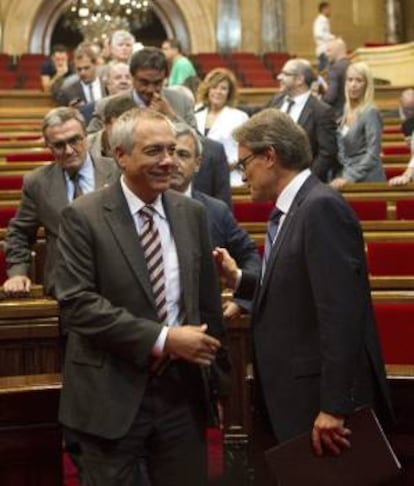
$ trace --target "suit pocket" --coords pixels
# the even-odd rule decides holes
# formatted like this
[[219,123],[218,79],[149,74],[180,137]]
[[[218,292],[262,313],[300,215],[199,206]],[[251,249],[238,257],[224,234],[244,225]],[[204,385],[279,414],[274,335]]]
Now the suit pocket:
[[315,358],[311,359],[299,359],[293,360],[292,365],[292,370],[294,378],[306,377],[316,375],[320,375],[321,371],[321,363],[319,358]]

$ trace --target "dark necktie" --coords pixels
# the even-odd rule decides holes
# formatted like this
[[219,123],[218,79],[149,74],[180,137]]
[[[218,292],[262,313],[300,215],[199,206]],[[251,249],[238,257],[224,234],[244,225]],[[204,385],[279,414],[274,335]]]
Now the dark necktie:
[[270,255],[276,236],[281,217],[284,213],[278,208],[274,207],[270,214],[269,221],[268,221],[266,238],[265,242],[264,259],[262,269],[262,276],[264,275],[265,269],[270,256]]
[[79,182],[80,180],[80,176],[79,172],[75,172],[69,176],[72,182],[73,186],[73,195],[72,200],[74,200],[79,197],[83,195],[83,192]]
[[154,223],[154,215],[155,209],[151,206],[145,205],[139,212],[143,222],[142,230],[140,235],[140,239],[146,262],[150,280],[158,314],[159,320],[162,324],[167,318],[167,308],[163,259],[161,241],[158,229]]
[[94,102],[95,100],[94,96],[93,87],[92,83],[90,83],[88,84],[89,90],[89,102]]
[[295,101],[290,97],[286,97],[287,107],[285,114],[290,114],[292,108],[295,103]]

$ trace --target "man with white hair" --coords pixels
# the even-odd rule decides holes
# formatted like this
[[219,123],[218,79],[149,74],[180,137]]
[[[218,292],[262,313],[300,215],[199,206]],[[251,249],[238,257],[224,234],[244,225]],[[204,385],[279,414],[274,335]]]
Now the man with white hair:
[[128,63],[133,51],[133,47],[135,42],[134,36],[129,32],[125,30],[116,30],[113,34],[111,38],[110,51],[111,49],[111,57],[112,61]]

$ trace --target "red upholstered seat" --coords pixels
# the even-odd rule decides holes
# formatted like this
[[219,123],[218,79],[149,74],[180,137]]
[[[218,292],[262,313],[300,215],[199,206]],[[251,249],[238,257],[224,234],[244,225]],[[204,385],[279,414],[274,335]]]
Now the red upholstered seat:
[[404,144],[397,144],[393,145],[382,146],[382,151],[384,155],[405,155],[409,156],[410,154],[410,150],[408,146]]
[[367,252],[368,268],[371,275],[376,276],[407,276],[414,275],[414,241],[402,242],[389,241],[387,242],[367,242]]
[[18,140],[23,141],[21,140],[27,141],[38,140],[42,137],[39,135],[10,135],[12,136],[7,135],[3,135],[1,136],[0,137],[0,142],[3,141],[11,141]]
[[395,126],[390,126],[388,127],[384,127],[383,132],[385,134],[402,134],[401,129],[399,126],[393,127]]
[[235,201],[233,205],[233,210],[235,218],[240,222],[267,222],[270,213],[274,205],[274,202],[261,202],[239,201]]
[[396,203],[396,219],[399,219],[414,220],[414,199],[408,200],[397,200]]
[[374,308],[378,330],[384,357],[385,363],[390,364],[414,364],[414,304],[401,302],[399,303],[375,303]]
[[3,285],[4,282],[7,278],[6,269],[6,265],[5,256],[4,252],[2,248],[0,248],[0,285]]
[[11,162],[38,161],[52,161],[53,157],[52,153],[48,151],[39,151],[37,152],[29,152],[11,153],[5,156],[7,162]]
[[0,190],[19,190],[22,188],[23,182],[23,175],[8,175],[2,174],[4,175],[0,175]]
[[223,434],[221,430],[216,428],[208,428],[206,432],[207,436],[208,452],[208,476],[210,481],[213,481],[219,479],[223,476],[224,472],[224,462],[223,439]]
[[17,209],[16,207],[0,207],[0,228],[5,228],[8,226],[10,219],[11,219],[15,216]]
[[348,202],[357,215],[360,220],[382,220],[387,219],[387,205],[386,201],[378,200],[350,200]]
[[396,176],[398,176],[402,174],[404,170],[400,170],[402,169],[398,167],[385,167],[385,172],[387,180],[388,180]]

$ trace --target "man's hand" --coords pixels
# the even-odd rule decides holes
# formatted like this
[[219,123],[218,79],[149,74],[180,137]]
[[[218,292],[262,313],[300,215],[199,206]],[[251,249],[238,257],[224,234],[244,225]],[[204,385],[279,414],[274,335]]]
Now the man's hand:
[[9,295],[16,297],[25,296],[30,292],[31,284],[31,280],[27,276],[20,275],[14,276],[6,280],[3,285],[4,292]]
[[201,365],[210,366],[215,359],[216,353],[222,343],[213,337],[206,334],[207,328],[207,324],[199,326],[187,325],[169,328],[165,344],[164,351],[166,354],[170,354],[182,359]]
[[225,301],[224,300],[222,307],[223,311],[223,315],[226,319],[231,320],[237,319],[241,314],[242,310],[240,306],[236,303],[234,301],[229,300]]
[[341,177],[337,177],[330,182],[330,185],[334,188],[338,190],[342,188],[346,184],[350,182],[348,179]]
[[352,431],[344,426],[344,417],[331,415],[323,412],[320,412],[315,421],[312,432],[312,446],[316,455],[321,456],[325,454],[329,454],[339,456],[344,449],[349,449],[351,445],[349,438]]
[[225,248],[216,247],[213,251],[213,256],[215,260],[217,269],[220,275],[224,280],[225,284],[228,288],[235,289],[237,282],[240,270],[235,260],[233,259]]
[[409,168],[404,173],[399,176],[392,177],[389,181],[389,185],[394,186],[401,185],[405,185],[412,181],[413,180],[414,170]]
[[158,93],[154,93],[152,97],[151,102],[149,106],[149,108],[153,110],[161,113],[165,115],[169,118],[171,119],[175,119],[176,118],[176,114],[169,103],[162,95]]

